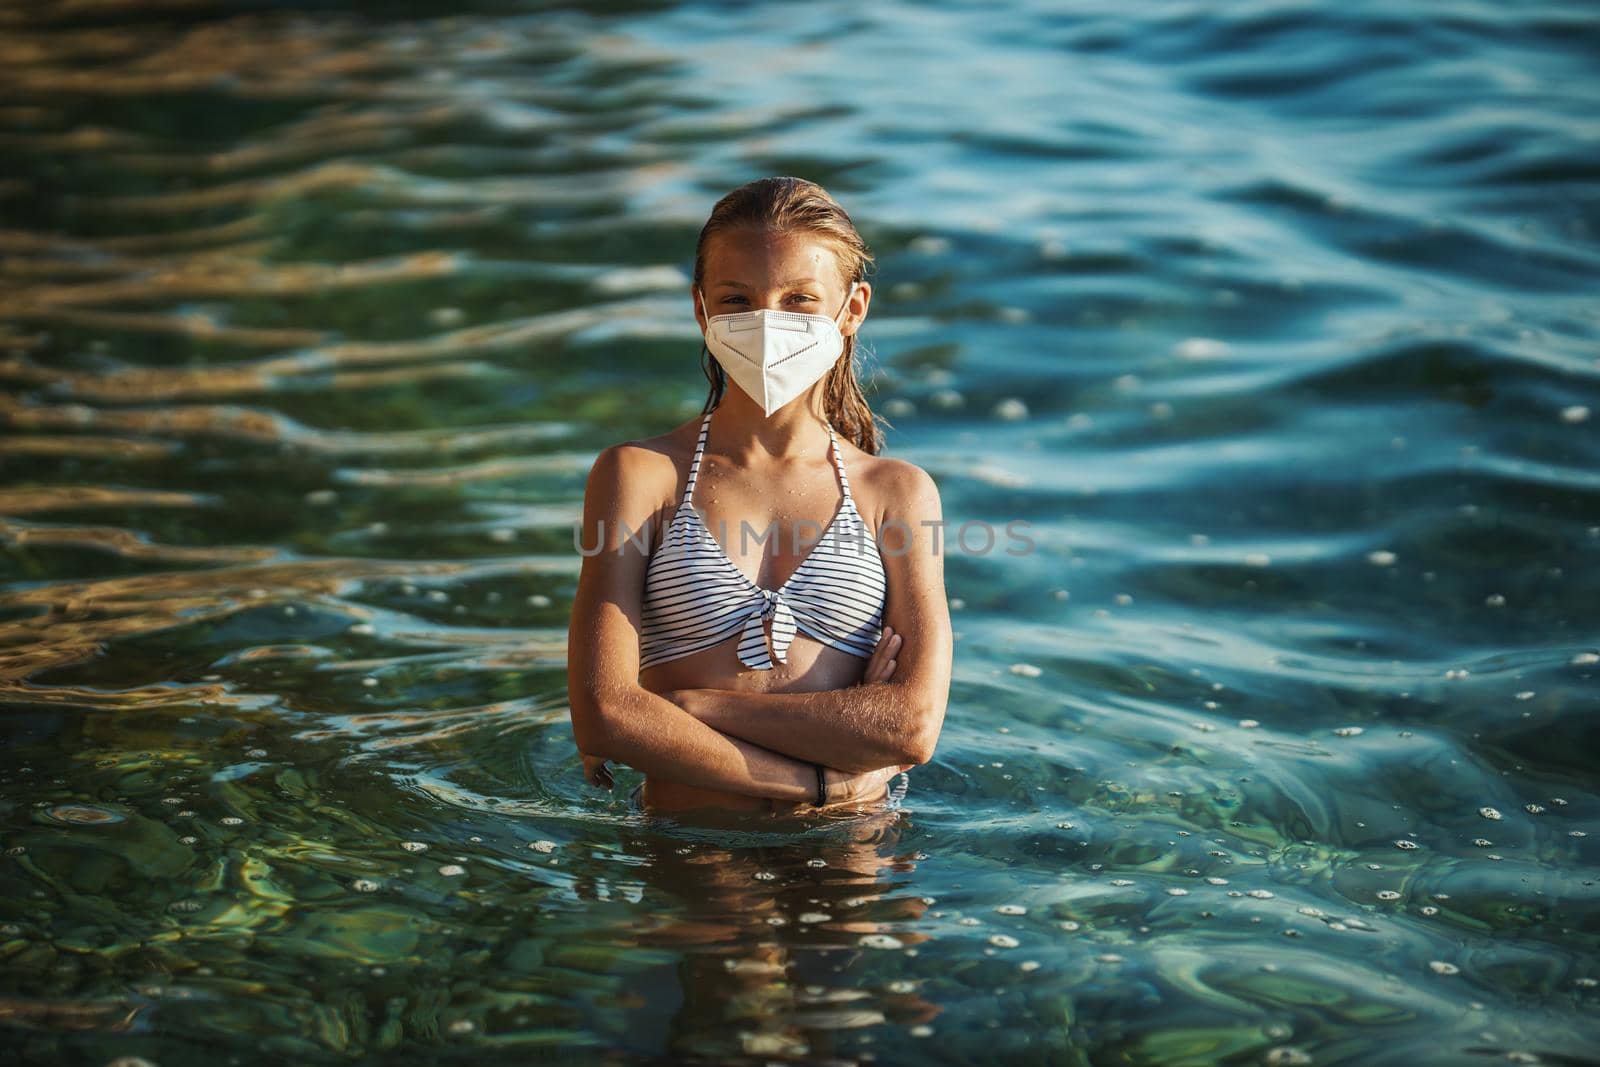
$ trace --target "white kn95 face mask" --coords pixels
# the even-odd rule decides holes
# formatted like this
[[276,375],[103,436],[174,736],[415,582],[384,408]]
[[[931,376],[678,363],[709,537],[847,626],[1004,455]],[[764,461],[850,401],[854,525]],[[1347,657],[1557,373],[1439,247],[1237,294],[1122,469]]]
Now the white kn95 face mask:
[[[844,339],[834,316],[760,309],[707,317],[705,344],[727,374],[769,415],[811,387],[836,363],[844,351]],[[706,311],[704,293],[699,292],[702,310]],[[852,283],[845,307],[858,283]]]

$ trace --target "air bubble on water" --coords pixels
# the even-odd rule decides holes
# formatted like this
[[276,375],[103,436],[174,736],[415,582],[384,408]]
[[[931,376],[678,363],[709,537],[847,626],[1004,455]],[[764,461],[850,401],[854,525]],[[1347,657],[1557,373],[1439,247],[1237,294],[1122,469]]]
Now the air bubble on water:
[[379,684],[377,678],[371,676],[367,676],[362,679],[361,684],[367,687],[374,687]]
[[1025,915],[1027,912],[1027,908],[1019,904],[1003,904],[996,906],[995,911],[1001,914],[1012,915]]
[[224,816],[219,821],[222,825],[231,826],[235,826],[243,824],[244,820],[236,816]]
[[1576,424],[1587,420],[1591,413],[1589,407],[1582,405],[1572,405],[1562,409],[1561,414],[1562,420],[1570,424]]
[[1525,701],[1530,700],[1536,695],[1535,691],[1521,691],[1514,695],[1518,701]]
[[1181,887],[1169,887],[1166,891],[1167,895],[1178,896],[1189,895],[1189,890]]
[[752,877],[757,880],[766,881],[776,880],[777,876],[774,872],[768,871],[760,871],[755,873]]
[[1016,938],[1003,934],[996,934],[990,936],[988,940],[990,944],[1000,948],[1013,948],[1018,947],[1020,943]]
[[1228,880],[1224,878],[1216,876],[1207,876],[1205,880],[1208,884],[1219,886],[1228,884]]
[[981,925],[981,920],[974,917],[967,916],[956,919],[957,924],[967,926],[974,926]]
[[1376,894],[1378,899],[1386,901],[1391,901],[1399,899],[1401,895],[1399,892],[1391,890],[1379,890]]
[[1238,725],[1242,728],[1254,728],[1259,726],[1260,724],[1258,720],[1246,718],[1238,721]]
[[1269,899],[1274,898],[1275,894],[1268,890],[1262,889],[1253,889],[1246,892],[1249,896],[1260,899]]
[[1368,553],[1366,558],[1368,562],[1376,566],[1389,566],[1394,564],[1398,558],[1393,551],[1380,549]]
[[374,880],[366,879],[356,879],[351,884],[356,891],[366,893],[375,892],[380,888],[380,884]]
[[416,841],[406,841],[401,843],[401,847],[406,851],[415,853],[419,853],[427,850],[429,846],[425,843]]
[[1360,726],[1345,726],[1336,728],[1331,731],[1337,736],[1356,736],[1364,732],[1364,728]]
[[472,1020],[464,1019],[452,1021],[448,1028],[451,1033],[460,1034],[465,1034],[473,1032],[476,1028],[476,1024]]
[[910,1028],[908,1032],[910,1036],[921,1038],[931,1037],[935,1032],[932,1027],[924,1024],[920,1024]]
[[1501,594],[1490,594],[1485,599],[1485,605],[1493,607],[1500,607],[1506,605],[1506,598]]
[[903,943],[895,937],[885,934],[868,934],[862,936],[858,941],[862,946],[870,948],[891,950],[903,947]]
[[1420,847],[1417,842],[1403,839],[1396,839],[1393,844],[1398,848],[1404,850],[1412,850]]
[[1268,567],[1271,563],[1271,558],[1268,553],[1254,552],[1248,553],[1243,557],[1243,562],[1246,566],[1257,567]]
[[1491,820],[1499,820],[1503,818],[1499,811],[1492,807],[1485,806],[1478,809],[1478,812],[1481,817]]
[[1600,654],[1586,651],[1577,654],[1572,657],[1570,664],[1574,666],[1585,666],[1600,663]]
[[1010,672],[1017,675],[1027,677],[1039,677],[1042,673],[1042,669],[1037,666],[1031,664],[1018,662],[1010,665]]
[[451,864],[442,866],[438,869],[440,874],[447,877],[452,877],[464,875],[466,873],[464,867],[456,864]]
[[805,923],[817,923],[829,921],[832,917],[831,914],[823,912],[805,912],[796,917],[798,922]]
[[1097,961],[1108,963],[1119,963],[1123,961],[1123,957],[1115,953],[1101,953],[1096,956]]
[[809,867],[818,868],[822,868],[827,866],[826,860],[819,857],[814,857],[807,860],[805,864]]
[[1189,337],[1173,345],[1173,354],[1182,359],[1201,360],[1223,357],[1229,353],[1230,347],[1227,342],[1215,339],[1202,337]]
[[1468,677],[1469,673],[1467,669],[1463,668],[1458,668],[1454,669],[1447,669],[1444,673],[1445,680],[1460,680]]
[[1025,419],[1029,414],[1027,406],[1023,400],[1013,397],[1009,397],[1001,400],[994,406],[993,413],[997,418],[1010,421]]
[[1079,930],[1081,924],[1073,920],[1062,920],[1057,924],[1060,929],[1071,932]]
[[532,850],[546,854],[553,852],[558,847],[556,842],[542,839],[529,843],[527,847]]
[[1454,964],[1444,961],[1433,960],[1429,962],[1429,967],[1434,973],[1442,975],[1454,975],[1459,973],[1459,968]]

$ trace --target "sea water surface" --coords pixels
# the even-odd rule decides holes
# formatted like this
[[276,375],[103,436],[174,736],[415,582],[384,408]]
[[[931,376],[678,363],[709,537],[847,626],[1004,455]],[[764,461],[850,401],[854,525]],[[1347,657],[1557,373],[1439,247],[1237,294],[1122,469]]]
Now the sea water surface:
[[[14,1063],[402,1063],[1600,1064],[1600,389],[1600,14],[1582,3],[1027,3],[294,3],[83,0],[0,8],[0,1046]],[[692,419],[706,396],[686,280],[699,227],[720,194],[768,173],[820,180],[846,205],[879,258],[861,375],[893,454],[932,473],[957,542],[944,564],[957,645],[941,744],[894,811],[765,828],[705,825],[629,811],[630,768],[610,794],[584,782],[569,723],[564,662],[584,477],[599,449]],[[1026,552],[981,533],[1027,522]]]

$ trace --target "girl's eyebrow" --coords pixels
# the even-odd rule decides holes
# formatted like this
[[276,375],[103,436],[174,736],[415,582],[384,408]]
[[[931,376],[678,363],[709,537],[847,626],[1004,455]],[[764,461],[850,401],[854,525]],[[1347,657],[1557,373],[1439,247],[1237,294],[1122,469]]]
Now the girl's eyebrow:
[[[798,278],[779,283],[779,287],[786,287],[818,284],[815,278]],[[717,283],[717,286],[744,289],[749,287],[742,283],[734,281],[724,281]]]

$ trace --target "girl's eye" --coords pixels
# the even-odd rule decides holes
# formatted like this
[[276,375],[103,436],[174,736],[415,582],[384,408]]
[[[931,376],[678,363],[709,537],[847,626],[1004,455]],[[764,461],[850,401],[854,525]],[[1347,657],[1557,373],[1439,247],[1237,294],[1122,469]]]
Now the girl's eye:
[[[790,303],[811,303],[816,302],[817,298],[813,296],[804,294],[794,294],[788,298]],[[736,295],[731,295],[721,299],[721,304],[734,304],[746,302],[746,298]]]

